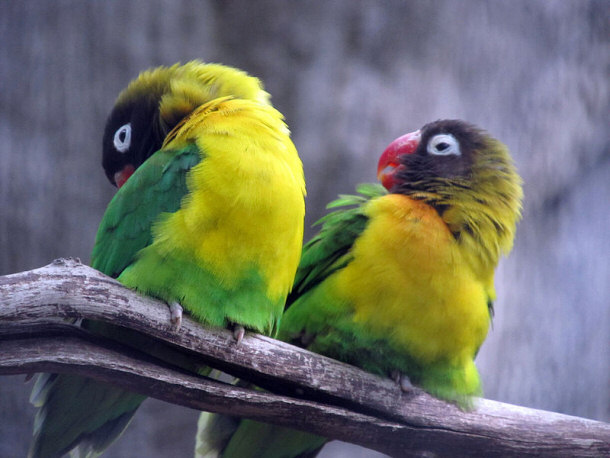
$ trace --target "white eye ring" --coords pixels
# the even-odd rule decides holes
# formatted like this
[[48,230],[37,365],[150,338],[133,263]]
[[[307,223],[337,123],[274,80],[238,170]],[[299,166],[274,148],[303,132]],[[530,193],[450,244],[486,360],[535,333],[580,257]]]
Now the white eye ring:
[[442,156],[452,155],[461,156],[460,146],[458,142],[454,136],[450,134],[438,134],[431,138],[428,142],[427,148],[427,152],[430,154]]
[[131,124],[127,123],[119,128],[115,133],[113,141],[115,149],[120,152],[123,153],[129,149],[131,141]]

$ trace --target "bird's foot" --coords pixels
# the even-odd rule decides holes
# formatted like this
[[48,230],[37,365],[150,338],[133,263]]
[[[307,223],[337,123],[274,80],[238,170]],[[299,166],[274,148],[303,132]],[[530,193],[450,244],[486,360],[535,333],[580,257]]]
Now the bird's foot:
[[245,334],[245,328],[239,324],[235,324],[233,330],[233,335],[235,339],[237,344],[239,345],[243,339],[243,338]]
[[169,304],[170,314],[170,321],[173,328],[178,329],[180,328],[182,320],[183,310],[182,306],[178,302],[173,302]]
[[404,375],[405,374],[400,374],[399,381],[399,385],[402,391],[405,392],[409,392],[413,390],[413,386],[408,376]]
[[399,372],[400,371],[393,371],[391,375],[391,377],[399,386],[403,392],[407,392],[412,391],[413,387],[414,388],[408,376]]

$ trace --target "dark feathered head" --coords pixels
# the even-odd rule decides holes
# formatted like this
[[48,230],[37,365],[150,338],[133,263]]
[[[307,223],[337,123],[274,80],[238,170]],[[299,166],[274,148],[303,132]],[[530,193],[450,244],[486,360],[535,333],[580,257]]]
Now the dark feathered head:
[[199,106],[219,97],[229,96],[253,100],[269,105],[269,94],[264,91],[260,81],[239,70],[217,64],[207,64],[197,61],[191,61],[184,65],[177,64],[170,67],[159,67],[143,72],[121,92],[107,121],[103,139],[103,158],[102,162],[107,178],[119,188],[144,161],[160,148],[167,134],[183,119]]
[[517,173],[507,148],[503,144],[475,126],[459,120],[440,120],[426,125],[421,129],[396,139],[386,149],[378,162],[378,178],[390,192],[403,194],[415,199],[424,201],[435,208],[460,243],[475,243],[480,249],[476,251],[489,262],[496,263],[501,251],[508,252],[512,245],[516,223],[520,216],[522,195],[521,180]]

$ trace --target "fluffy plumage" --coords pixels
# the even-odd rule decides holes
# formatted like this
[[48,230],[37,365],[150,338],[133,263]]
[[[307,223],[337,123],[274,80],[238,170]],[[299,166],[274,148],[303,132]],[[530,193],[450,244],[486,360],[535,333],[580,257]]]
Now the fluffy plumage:
[[[182,65],[176,64],[169,67],[159,67],[142,72],[118,97],[106,123],[103,140],[103,154],[102,163],[106,174],[111,183],[118,185],[116,177],[128,168],[131,173],[155,152],[159,150],[167,135],[178,123],[198,107],[218,98],[229,96],[269,105],[270,95],[263,90],[260,81],[240,70],[217,64],[204,64],[198,61],[192,61]],[[126,148],[117,149],[116,141],[126,138],[127,132],[120,128],[129,125],[129,143]]]
[[[505,146],[477,128],[461,121],[447,120],[427,124],[420,131],[398,139],[389,146],[380,159],[379,176],[390,192],[380,186],[366,185],[359,188],[360,196],[343,196],[328,206],[338,209],[323,218],[321,231],[305,246],[292,295],[282,321],[281,339],[381,375],[390,376],[398,374],[437,397],[455,402],[465,409],[472,407],[472,397],[481,394],[481,385],[474,359],[487,334],[495,295],[493,274],[500,255],[510,251],[521,206],[521,182]],[[251,433],[261,438],[266,430],[282,431],[249,455],[260,457],[295,457],[307,450],[289,439],[304,434],[243,421],[227,442],[225,458],[236,456],[229,451],[249,443]],[[325,440],[311,436],[307,447],[317,449]],[[216,420],[208,419],[200,424],[202,432]]]
[[[132,288],[170,303],[178,302],[192,315],[206,324],[221,326],[237,324],[261,333],[274,334],[296,271],[302,244],[305,188],[301,164],[281,114],[270,105],[259,81],[234,68],[191,62],[182,66],[163,67],[144,72],[120,95],[106,126],[103,164],[109,180],[121,187],[109,205],[98,230],[91,265]],[[38,457],[60,456],[79,444],[80,455],[96,456],[120,435],[144,397],[83,377],[41,374],[31,398],[39,408],[30,455]],[[188,360],[142,336],[101,323],[86,321],[84,327],[194,371]]]

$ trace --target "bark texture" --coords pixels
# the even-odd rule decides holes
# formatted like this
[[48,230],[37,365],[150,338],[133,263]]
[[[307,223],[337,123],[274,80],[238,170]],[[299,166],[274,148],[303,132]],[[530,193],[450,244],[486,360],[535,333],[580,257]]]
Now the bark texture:
[[[173,403],[197,409],[247,417],[293,427],[354,443],[394,456],[542,456],[602,456],[610,454],[610,424],[479,399],[473,412],[462,412],[457,407],[431,397],[416,389],[404,394],[396,383],[324,357],[270,338],[249,334],[238,346],[229,330],[206,329],[186,316],[179,331],[171,329],[168,305],[142,297],[92,269],[74,261],[59,259],[49,266],[0,278],[0,374],[40,372],[68,372],[88,376]],[[142,332],[187,350],[206,363],[270,390],[262,392],[191,375],[146,356],[140,349],[136,351],[88,334],[70,322],[81,318],[103,320]]]

